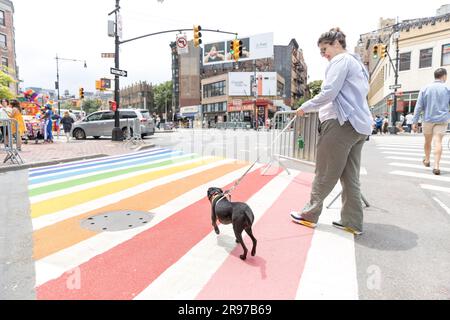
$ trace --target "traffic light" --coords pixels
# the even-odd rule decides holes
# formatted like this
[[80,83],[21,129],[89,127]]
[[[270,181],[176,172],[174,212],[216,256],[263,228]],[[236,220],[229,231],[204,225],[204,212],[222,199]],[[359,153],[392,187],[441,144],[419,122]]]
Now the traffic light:
[[376,59],[378,58],[379,54],[379,47],[378,45],[374,45],[373,50],[373,58]]
[[388,53],[387,55],[387,46],[385,45],[381,45],[381,58],[383,58],[387,57]]
[[240,40],[236,40],[238,39],[234,40],[234,57],[235,61],[237,61],[242,57],[242,53],[243,47],[242,48],[243,42]]
[[201,30],[201,26],[197,25],[195,25],[193,29],[193,33],[194,37],[193,42],[194,40],[194,45],[195,47],[199,47],[202,43],[201,36],[202,38]]
[[79,95],[80,99],[84,99],[84,88],[80,88],[79,91]]

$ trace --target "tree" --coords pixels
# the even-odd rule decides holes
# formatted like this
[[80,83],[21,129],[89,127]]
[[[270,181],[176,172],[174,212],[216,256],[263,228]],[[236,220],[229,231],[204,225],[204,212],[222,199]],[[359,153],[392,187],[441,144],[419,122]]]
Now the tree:
[[96,99],[86,99],[88,100],[83,100],[82,105],[83,111],[87,113],[85,114],[89,114],[91,113],[99,110],[102,105],[101,100],[100,102]]
[[172,111],[171,110],[172,94],[172,81],[168,81],[161,84],[157,85],[153,88],[154,96],[155,110],[157,114],[161,114],[166,113],[166,107],[168,112]]
[[5,71],[0,70],[0,98],[13,99],[14,95],[12,91],[11,91],[9,87],[11,83],[15,82],[15,81],[11,76],[4,72]]
[[311,98],[315,97],[316,95],[320,93],[322,84],[324,82],[321,80],[317,80],[308,84],[309,89]]

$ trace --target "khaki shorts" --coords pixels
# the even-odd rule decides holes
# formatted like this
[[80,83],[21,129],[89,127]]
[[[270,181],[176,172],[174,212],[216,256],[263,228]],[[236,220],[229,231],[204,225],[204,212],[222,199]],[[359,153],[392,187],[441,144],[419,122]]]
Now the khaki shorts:
[[445,135],[446,130],[448,125],[447,123],[426,123],[428,122],[424,123],[422,128],[423,134],[436,135],[436,134]]

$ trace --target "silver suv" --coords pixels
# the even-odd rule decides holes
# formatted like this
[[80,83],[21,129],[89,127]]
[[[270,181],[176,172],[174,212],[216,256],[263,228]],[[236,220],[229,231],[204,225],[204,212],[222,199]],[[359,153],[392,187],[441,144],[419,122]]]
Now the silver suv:
[[[73,127],[72,134],[77,140],[84,139],[89,136],[92,136],[97,139],[103,136],[107,136],[111,137],[114,126],[114,112],[107,110],[105,111],[99,111],[91,114],[81,120],[74,123]],[[155,132],[155,123],[148,110],[138,109],[119,109],[120,127],[124,133],[124,137],[128,136],[127,126],[130,128],[130,134],[133,135],[133,120],[137,118],[140,122],[141,136],[153,135]]]

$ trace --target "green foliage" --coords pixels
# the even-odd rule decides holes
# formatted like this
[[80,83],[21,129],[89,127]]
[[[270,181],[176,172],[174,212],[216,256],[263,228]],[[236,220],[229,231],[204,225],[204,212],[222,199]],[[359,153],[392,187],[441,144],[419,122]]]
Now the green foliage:
[[9,88],[9,85],[14,82],[15,82],[13,78],[11,76],[0,70],[0,98],[14,99],[14,95]]
[[90,114],[91,113],[99,110],[102,105],[101,100],[100,102],[96,99],[86,99],[88,100],[83,100],[82,104],[82,108],[85,113],[86,111],[86,114]]
[[308,84],[309,89],[311,96],[311,98],[315,97],[316,95],[320,93],[322,84],[324,82],[321,80],[317,80]]
[[160,114],[165,112],[166,108],[166,104],[168,108],[169,111],[171,107],[172,95],[172,81],[168,81],[161,84],[157,85],[153,87],[154,99],[155,107],[155,111]]
[[302,97],[297,101],[293,107],[294,111],[295,110],[302,106],[305,102],[309,100],[309,98],[307,98],[303,96],[304,97]]

